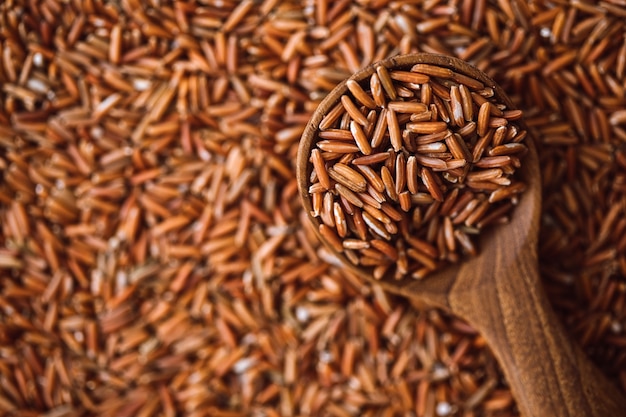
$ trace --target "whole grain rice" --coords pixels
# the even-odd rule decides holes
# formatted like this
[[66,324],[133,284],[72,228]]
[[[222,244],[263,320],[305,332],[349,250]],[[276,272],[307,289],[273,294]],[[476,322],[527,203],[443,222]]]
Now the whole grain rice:
[[[347,80],[340,101],[345,116],[333,123],[327,123],[328,115],[320,115],[324,128],[313,127],[310,149],[303,149],[311,172],[307,198],[317,202],[323,197],[324,204],[320,211],[316,206],[310,214],[323,239],[328,240],[332,249],[344,255],[353,265],[367,268],[378,280],[382,271],[398,280],[407,276],[421,278],[451,262],[459,262],[461,253],[476,254],[477,250],[470,236],[479,233],[484,225],[506,221],[508,213],[497,209],[501,207],[513,208],[526,184],[514,179],[517,162],[528,150],[522,141],[527,135],[526,130],[514,121],[521,118],[521,112],[491,98],[485,98],[479,109],[470,96],[484,90],[483,83],[475,80],[461,85],[451,79],[467,81],[470,77],[446,67],[427,64],[416,64],[405,69],[390,62],[374,63],[374,69],[363,76]],[[398,253],[404,253],[407,239],[412,237],[423,239],[437,248],[434,256],[423,263],[418,255],[399,260]],[[420,101],[422,89],[432,89],[441,99],[441,111],[429,111],[429,103]],[[483,158],[511,156],[495,168],[481,164]],[[344,247],[341,239],[364,241],[360,250]],[[368,229],[365,234],[353,223],[355,214],[363,217]],[[386,117],[387,133],[377,132],[377,120]],[[431,201],[425,205],[413,197],[423,193],[430,193]],[[495,210],[501,215],[488,222],[480,222]],[[336,104],[325,101],[321,106],[328,106],[331,115],[336,112]],[[384,91],[375,92],[369,88],[376,85],[379,78]],[[497,109],[503,117],[490,117],[492,107]],[[431,211],[428,221],[423,220],[421,212]],[[338,201],[343,201],[349,216],[344,213]],[[480,136],[475,128],[478,124],[484,133]],[[457,209],[448,214],[446,207],[453,206]],[[466,120],[465,116],[475,114],[478,118]],[[362,165],[363,158],[369,158],[369,165]],[[463,200],[457,202],[459,191],[463,194]],[[337,140],[330,146],[330,135]],[[461,89],[465,98],[465,110],[461,96]],[[346,189],[351,191],[350,198],[346,198]],[[400,90],[408,93],[401,97]],[[360,109],[354,102],[362,103]],[[379,107],[377,101],[385,104]]]
[[[358,68],[394,55],[422,51],[457,56],[479,67],[504,87],[524,116],[540,148],[544,192],[540,254],[543,281],[567,328],[600,367],[626,390],[626,237],[626,157],[623,112],[626,51],[623,2],[484,0],[471,1],[357,2],[346,0],[264,1],[8,0],[0,5],[0,405],[1,414],[139,416],[416,415],[517,416],[511,394],[482,338],[464,323],[438,311],[412,307],[334,266],[335,258],[318,245],[297,202],[293,163],[299,134],[324,95]],[[489,170],[518,162],[510,155],[486,156],[489,136],[471,152]],[[406,257],[432,263],[436,248],[421,238],[407,240]],[[419,99],[433,115],[445,108],[439,87],[421,89]],[[460,88],[461,105],[472,100],[477,110],[489,97],[489,90],[454,80],[481,91],[469,95]],[[471,130],[490,129],[491,118],[508,118],[491,105]],[[384,88],[377,74],[370,87],[376,105],[385,104]],[[385,115],[367,136],[381,142],[388,127]],[[354,213],[354,228],[365,235],[370,215]],[[350,161],[360,167],[381,163],[377,153]],[[413,194],[412,204],[431,204],[430,192]],[[347,188],[338,202],[345,215],[353,192]],[[342,105],[326,120],[327,128],[345,116]],[[479,226],[502,216],[495,212],[471,223]],[[365,244],[343,241],[355,253]],[[326,162],[342,156],[324,150]],[[426,222],[431,212],[415,214]]]

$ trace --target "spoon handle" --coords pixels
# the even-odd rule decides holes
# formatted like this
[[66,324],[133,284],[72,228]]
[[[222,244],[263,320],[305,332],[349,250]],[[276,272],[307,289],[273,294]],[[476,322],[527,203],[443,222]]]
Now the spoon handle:
[[[487,283],[492,288],[481,288],[468,298],[466,292],[461,298],[453,297],[449,300],[453,311],[469,320],[483,335],[501,364],[523,416],[530,417],[556,416],[563,417],[601,417],[626,415],[626,402],[621,393],[588,359],[578,345],[571,341],[552,309],[538,277],[538,265],[536,251],[523,249],[514,263],[505,268],[497,268],[502,274]],[[498,256],[494,256],[493,262],[498,262]],[[480,274],[481,270],[475,270],[473,274]]]

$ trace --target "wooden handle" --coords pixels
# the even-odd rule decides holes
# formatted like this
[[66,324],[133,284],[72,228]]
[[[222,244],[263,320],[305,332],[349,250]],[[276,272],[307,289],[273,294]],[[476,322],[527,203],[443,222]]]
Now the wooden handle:
[[[461,280],[456,282],[448,300],[452,311],[470,321],[483,335],[497,358],[515,395],[520,410],[525,417],[557,416],[562,417],[601,417],[626,415],[626,403],[622,395],[587,358],[578,345],[573,344],[551,308],[542,286],[538,284],[538,264],[536,251],[531,248],[523,248],[518,253],[516,260],[505,268],[496,268],[503,272],[492,280],[474,280],[481,288],[463,288],[459,286],[472,285],[472,280]],[[501,251],[510,249],[514,242],[498,239],[505,234],[493,234]],[[488,265],[484,269],[474,269],[473,274],[477,276],[493,269]],[[493,263],[508,257],[494,252]]]
[[[551,309],[538,276],[537,245],[540,213],[541,183],[538,159],[533,144],[529,141],[529,153],[524,159],[521,174],[523,180],[528,186],[508,225],[481,233],[481,254],[449,267],[424,280],[415,280],[409,277],[398,280],[387,276],[375,282],[387,290],[409,297],[419,304],[444,308],[469,322],[484,336],[502,367],[524,417],[616,417],[626,415],[626,399],[586,357],[579,347],[572,343]],[[325,98],[309,122],[301,139],[297,162],[297,176],[300,195],[305,209],[316,226],[319,220],[311,216],[312,207],[308,193],[310,166],[308,161],[316,130],[327,110],[336,104],[347,88],[345,80]],[[479,70],[460,60],[439,55],[418,54],[390,58],[378,64],[391,68],[408,68],[417,63],[426,63],[446,67],[478,80],[493,88],[498,99],[513,108],[504,91],[492,80]],[[344,263],[344,267],[367,280],[374,281],[367,270],[358,268],[330,246],[331,251]],[[376,70],[371,66],[355,74],[350,78],[359,81],[368,77]]]

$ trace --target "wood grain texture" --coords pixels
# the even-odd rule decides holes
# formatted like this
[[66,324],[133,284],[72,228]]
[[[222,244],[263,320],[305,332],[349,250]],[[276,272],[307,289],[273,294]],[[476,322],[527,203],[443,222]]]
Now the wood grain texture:
[[[567,417],[587,417],[626,416],[626,399],[587,358],[580,348],[571,341],[552,310],[539,278],[538,270],[537,247],[541,198],[539,166],[535,148],[529,140],[529,153],[522,163],[521,175],[529,187],[522,196],[509,224],[491,229],[480,235],[480,256],[467,259],[421,281],[408,278],[399,281],[388,278],[376,282],[389,291],[411,298],[415,303],[443,308],[466,320],[483,335],[500,363],[523,416],[528,417],[558,416]],[[344,81],[326,97],[312,117],[301,139],[297,162],[298,187],[305,210],[310,213],[312,209],[308,193],[309,155],[314,142],[317,127],[327,111],[335,105],[348,89]],[[391,58],[381,63],[388,68],[406,69],[417,63],[432,64],[447,67],[481,81],[487,86],[493,87],[498,98],[512,108],[511,102],[499,86],[479,70],[455,58],[429,54],[416,54]],[[369,273],[356,267],[329,247],[343,263],[346,268],[368,280],[373,280]],[[359,81],[367,78],[376,70],[372,65],[349,78]],[[317,219],[309,217],[316,225]]]
[[[612,416],[625,415],[626,406],[621,395],[588,360],[579,348],[572,343],[552,311],[542,288],[537,281],[537,260],[532,248],[522,249],[519,256],[511,262],[504,253],[481,265],[475,265],[471,272],[461,268],[459,277],[449,295],[450,310],[466,319],[475,326],[487,341],[502,366],[524,416]],[[509,246],[513,243],[498,238],[501,233],[492,240]]]

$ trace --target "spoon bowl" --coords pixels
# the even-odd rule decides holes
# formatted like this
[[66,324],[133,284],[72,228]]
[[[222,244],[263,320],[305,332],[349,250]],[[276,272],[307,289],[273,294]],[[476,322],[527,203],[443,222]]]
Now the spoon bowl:
[[[626,402],[620,392],[587,358],[580,348],[571,341],[551,308],[539,278],[537,250],[541,201],[541,180],[537,152],[532,140],[527,140],[528,150],[517,173],[528,186],[512,213],[508,224],[491,227],[481,232],[479,240],[480,253],[476,256],[464,258],[459,263],[450,265],[421,280],[407,277],[398,280],[390,275],[376,281],[369,271],[352,264],[343,254],[338,252],[318,233],[318,237],[346,268],[367,281],[374,282],[389,291],[407,297],[419,304],[442,308],[467,321],[477,329],[485,339],[501,366],[523,416],[554,416],[585,417],[615,416],[626,415]],[[317,226],[320,221],[311,214],[313,210],[308,190],[311,169],[309,155],[314,145],[319,124],[330,109],[334,107],[348,90],[346,80],[337,86],[322,102],[310,120],[302,136],[297,159],[297,180],[302,203],[312,222]],[[495,97],[509,108],[514,108],[510,100],[499,86],[483,72],[465,62],[455,58],[431,54],[415,54],[389,58],[377,64],[392,69],[409,69],[416,64],[429,64],[447,68],[481,82],[486,86],[493,88]],[[368,78],[375,72],[375,66],[370,66],[348,78],[359,82]]]

